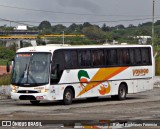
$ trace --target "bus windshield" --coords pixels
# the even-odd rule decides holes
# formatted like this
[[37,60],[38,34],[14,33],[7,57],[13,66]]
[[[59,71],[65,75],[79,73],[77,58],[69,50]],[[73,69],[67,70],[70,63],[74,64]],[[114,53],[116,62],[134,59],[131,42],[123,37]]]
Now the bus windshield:
[[49,82],[49,72],[50,66],[51,54],[49,53],[17,53],[15,57],[13,68],[11,83],[18,86],[38,86],[42,85],[50,83]]

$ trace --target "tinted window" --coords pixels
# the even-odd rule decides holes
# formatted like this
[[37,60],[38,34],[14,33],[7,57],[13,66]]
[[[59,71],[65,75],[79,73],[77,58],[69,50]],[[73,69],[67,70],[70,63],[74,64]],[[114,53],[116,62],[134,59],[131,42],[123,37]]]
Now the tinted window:
[[78,59],[79,66],[86,67],[87,66],[91,66],[91,54],[90,50],[79,50]]
[[130,60],[130,64],[133,65],[135,64],[134,51],[134,49],[129,49]]
[[100,66],[104,65],[104,54],[103,50],[93,50],[92,53],[92,58],[93,66]]
[[110,50],[106,49],[105,52],[105,63],[108,67],[109,63],[109,54]]
[[141,49],[142,57],[142,64],[150,64],[150,49],[148,48],[143,48]]
[[136,64],[141,64],[141,49],[137,48],[135,50],[135,58]]
[[51,84],[58,83],[60,79],[64,69],[65,69],[64,55],[63,52],[64,54],[63,50],[56,50],[53,54],[53,56],[51,68]]
[[77,68],[77,52],[74,50],[68,50],[64,52],[65,66],[67,68]]
[[64,70],[65,65],[64,67],[65,62],[64,61],[64,57],[63,50],[56,50],[53,55],[52,65],[53,67],[51,68],[56,67],[54,66],[58,64],[60,69],[60,70]]
[[108,56],[109,54],[108,59],[109,66],[110,65],[116,65],[117,63],[117,54],[116,49],[112,49],[108,51]]
[[130,64],[130,62],[129,59],[130,61],[129,56],[129,50],[127,49],[123,49],[123,64],[127,64],[125,65]]

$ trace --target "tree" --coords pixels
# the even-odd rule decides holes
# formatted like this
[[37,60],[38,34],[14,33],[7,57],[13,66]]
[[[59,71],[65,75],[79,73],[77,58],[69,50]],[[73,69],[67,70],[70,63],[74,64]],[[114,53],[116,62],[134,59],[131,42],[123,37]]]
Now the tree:
[[51,29],[51,25],[49,21],[42,21],[39,26],[40,31],[41,30],[46,29]]
[[136,27],[132,24],[130,24],[129,23],[128,28],[134,28]]
[[152,26],[152,22],[145,22],[147,23],[143,23],[138,27],[145,26]]
[[110,31],[110,29],[108,26],[107,27],[105,23],[104,23],[101,29],[102,29],[102,31],[106,32]]
[[120,24],[120,25],[115,26],[116,29],[125,29],[124,25]]
[[89,22],[84,22],[83,27],[83,28],[87,27],[92,26]]
[[160,25],[160,20],[157,20],[155,23],[155,25]]
[[43,34],[51,34],[52,32],[52,27],[50,23],[51,22],[46,21],[42,21],[38,27],[42,35]]
[[82,30],[85,35],[90,39],[98,41],[102,40],[105,41],[106,39],[105,35],[106,37],[105,32],[102,31],[101,28],[98,27],[93,25],[94,26],[91,26],[83,28],[83,30]]
[[10,49],[11,48],[1,47],[0,48],[0,59],[5,59],[10,60],[8,59],[13,59],[15,54],[15,51]]
[[74,23],[70,25],[67,30],[67,33],[71,33],[75,34],[76,32],[76,34],[81,33],[83,27],[80,23],[80,25]]
[[57,24],[59,25],[56,25],[52,27],[52,31],[53,33],[57,33],[61,34],[63,32],[61,31],[66,31],[66,29],[67,27],[61,24]]

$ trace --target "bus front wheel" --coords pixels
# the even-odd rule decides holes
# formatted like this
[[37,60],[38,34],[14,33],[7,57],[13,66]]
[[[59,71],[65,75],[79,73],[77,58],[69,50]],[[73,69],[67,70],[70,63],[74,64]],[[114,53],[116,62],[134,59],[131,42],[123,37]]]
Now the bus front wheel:
[[70,88],[66,88],[68,89],[65,89],[63,97],[63,102],[65,105],[69,105],[72,104],[73,97],[73,93],[71,89]]

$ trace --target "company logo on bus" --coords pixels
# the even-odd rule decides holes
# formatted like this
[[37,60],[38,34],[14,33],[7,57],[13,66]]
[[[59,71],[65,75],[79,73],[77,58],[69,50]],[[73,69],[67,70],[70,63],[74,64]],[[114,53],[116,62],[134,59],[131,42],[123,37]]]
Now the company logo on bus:
[[133,76],[144,76],[149,73],[149,69],[134,69],[133,72]]
[[[100,89],[98,89],[99,93],[99,94],[104,95],[110,93],[111,87],[110,88],[110,84],[108,81],[108,84],[103,84],[103,80],[102,82],[98,81],[97,81],[94,79],[95,77],[100,80],[102,80],[101,76],[97,76],[95,73],[95,75],[91,80],[88,73],[88,72],[84,70],[80,70],[78,73],[78,78],[80,82],[80,87],[81,85],[82,90],[80,94],[83,94],[97,86],[99,86]],[[88,82],[92,81],[91,82],[91,83]]]

